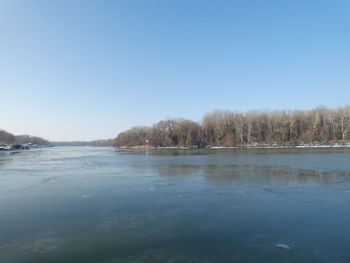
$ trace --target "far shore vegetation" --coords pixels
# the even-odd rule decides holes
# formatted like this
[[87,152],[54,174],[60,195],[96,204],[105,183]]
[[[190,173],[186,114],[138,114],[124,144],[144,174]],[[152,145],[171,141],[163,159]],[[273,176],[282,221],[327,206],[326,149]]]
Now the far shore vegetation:
[[0,129],[0,145],[22,145],[30,143],[36,145],[66,146],[95,146],[110,147],[114,145],[114,140],[112,139],[105,139],[89,141],[58,141],[60,142],[51,141],[44,139],[40,137],[27,135],[15,135],[11,133],[4,130]]
[[0,129],[0,144],[9,144],[11,145],[33,143],[31,144],[42,145],[49,145],[50,143],[49,141],[40,137],[27,135],[15,135],[9,132]]
[[239,147],[262,146],[283,146],[318,145],[342,145],[350,143],[350,105],[336,109],[331,109],[324,107],[320,107],[310,110],[298,110],[288,111],[284,110],[276,111],[261,111],[237,112],[217,110],[207,114],[203,118],[201,122],[197,122],[184,119],[175,119],[163,120],[150,127],[142,126],[134,127],[119,134],[114,141],[114,145],[121,148],[172,147]]
[[110,147],[114,145],[114,140],[112,139],[100,139],[102,140],[84,141],[64,141],[50,142],[55,146],[90,146],[95,147],[93,146],[104,147]]
[[331,109],[324,107],[320,107],[310,110],[295,110],[261,111],[237,112],[216,110],[205,115],[200,122],[183,119],[174,119],[162,120],[151,126],[137,126],[121,133],[114,139],[108,139],[89,141],[79,141],[51,142],[38,136],[16,135],[0,129],[0,144],[7,144],[11,145],[31,143],[37,145],[70,146],[99,146],[125,148],[136,148],[143,149],[156,147],[163,148],[184,147],[182,148],[221,147],[268,147],[309,146],[350,146],[350,105],[335,109]]

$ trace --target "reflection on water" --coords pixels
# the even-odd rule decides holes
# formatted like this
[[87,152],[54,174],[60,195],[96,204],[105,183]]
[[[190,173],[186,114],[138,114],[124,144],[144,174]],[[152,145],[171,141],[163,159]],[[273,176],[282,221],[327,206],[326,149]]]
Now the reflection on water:
[[244,182],[249,183],[262,183],[266,184],[271,183],[281,183],[286,184],[298,182],[301,183],[314,183],[325,184],[341,182],[347,184],[349,180],[344,180],[344,176],[349,176],[350,173],[346,172],[335,172],[319,171],[310,169],[294,168],[286,166],[273,166],[235,165],[199,165],[177,164],[155,167],[157,174],[161,176],[179,177],[202,176],[210,182],[218,184],[235,183],[240,183]]
[[350,200],[350,149],[317,149],[305,150],[295,149],[213,150],[156,150],[147,152],[138,150],[118,150],[107,148],[73,147],[55,147],[43,150],[0,154],[0,263],[81,262],[87,263],[144,262],[350,262],[350,230],[348,226],[350,215],[348,207]]
[[13,156],[22,152],[18,151],[0,151],[0,168],[6,164],[6,163],[11,161]]

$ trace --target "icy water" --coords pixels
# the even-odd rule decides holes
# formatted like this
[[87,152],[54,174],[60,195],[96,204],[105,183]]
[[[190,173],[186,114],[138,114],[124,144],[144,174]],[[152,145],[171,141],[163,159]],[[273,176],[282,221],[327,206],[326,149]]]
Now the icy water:
[[0,263],[56,263],[174,262],[345,262],[350,262],[350,149],[326,149],[202,150],[125,151],[108,148],[68,147],[56,147],[13,153],[0,153]]

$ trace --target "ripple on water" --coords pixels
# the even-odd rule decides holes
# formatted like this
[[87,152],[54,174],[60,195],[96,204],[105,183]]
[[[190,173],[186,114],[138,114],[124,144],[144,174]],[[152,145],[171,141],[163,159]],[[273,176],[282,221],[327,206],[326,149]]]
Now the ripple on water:
[[60,247],[63,243],[63,239],[57,234],[49,231],[24,238],[16,240],[14,242],[6,244],[0,244],[0,258],[5,258],[9,257],[34,253],[39,253],[41,254],[50,252]]

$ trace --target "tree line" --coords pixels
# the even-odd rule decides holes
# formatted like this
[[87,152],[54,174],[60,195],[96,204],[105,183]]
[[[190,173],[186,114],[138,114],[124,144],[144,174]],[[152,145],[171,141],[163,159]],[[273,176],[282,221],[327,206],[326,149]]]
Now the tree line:
[[40,137],[27,135],[15,135],[9,132],[0,129],[0,143],[3,144],[23,144],[30,143],[40,145],[49,145],[50,143],[49,141],[44,139]]
[[54,142],[56,141],[51,142],[52,145],[57,146],[84,146],[103,147],[110,147],[114,145],[114,140],[112,139],[100,139],[102,140],[84,141],[60,141]]
[[259,111],[239,112],[216,110],[205,115],[200,122],[196,122],[184,119],[175,119],[163,120],[149,127],[143,126],[134,127],[126,131],[120,133],[114,140],[114,145],[118,147],[123,146],[138,146],[147,144],[156,147],[178,147],[182,146],[189,147],[220,146],[237,146],[270,145],[276,144],[284,146],[311,144],[321,144],[344,143],[350,141],[350,105],[336,109],[331,109],[324,107],[320,107],[310,110],[301,110]]

